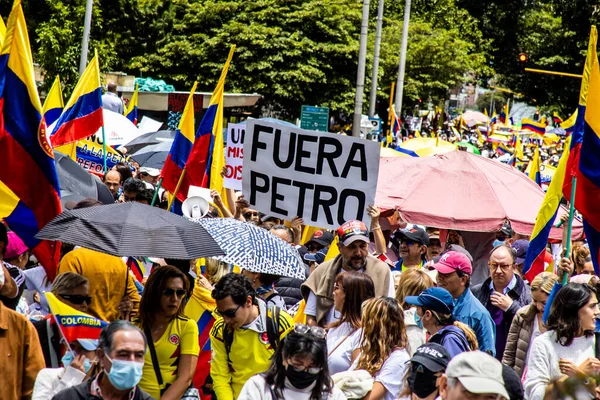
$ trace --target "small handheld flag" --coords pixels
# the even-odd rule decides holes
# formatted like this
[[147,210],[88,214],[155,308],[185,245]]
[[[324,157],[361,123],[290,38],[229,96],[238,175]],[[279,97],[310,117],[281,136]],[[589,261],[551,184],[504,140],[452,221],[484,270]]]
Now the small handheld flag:
[[68,343],[78,339],[98,339],[102,328],[109,323],[77,310],[58,300],[55,295],[50,292],[44,292],[51,312],[55,318],[61,332]]
[[139,87],[136,83],[135,88],[135,90],[130,100],[126,110],[125,109],[125,114],[126,118],[130,120],[133,124],[137,126],[138,118],[138,91]]

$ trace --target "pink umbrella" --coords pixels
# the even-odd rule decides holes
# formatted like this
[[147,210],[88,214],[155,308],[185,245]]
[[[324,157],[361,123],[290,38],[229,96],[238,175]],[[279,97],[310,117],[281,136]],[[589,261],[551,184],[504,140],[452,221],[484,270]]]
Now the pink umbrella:
[[[376,198],[376,204],[383,209],[398,209],[403,220],[412,223],[441,228],[478,232],[498,232],[506,219],[510,222],[513,230],[520,234],[531,235],[538,212],[544,197],[544,191],[524,174],[509,166],[462,150],[448,153],[422,158],[382,158],[380,162],[379,177]],[[582,234],[582,224],[578,221],[574,221],[574,238]],[[556,239],[561,239],[561,229],[552,228],[550,237]],[[569,211],[561,207],[557,218]]]

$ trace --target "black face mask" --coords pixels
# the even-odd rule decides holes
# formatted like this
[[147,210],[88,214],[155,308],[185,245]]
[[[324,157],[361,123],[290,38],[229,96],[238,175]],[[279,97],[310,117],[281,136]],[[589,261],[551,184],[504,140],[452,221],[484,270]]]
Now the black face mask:
[[288,379],[290,381],[291,385],[298,389],[304,389],[308,387],[315,382],[318,376],[311,374],[306,371],[298,371],[294,369],[291,365],[288,365],[285,371],[285,375]]
[[414,394],[420,398],[426,398],[438,389],[436,384],[437,380],[437,376],[432,372],[424,368],[423,367],[422,372],[418,372],[413,368],[410,373],[407,379],[410,388]]

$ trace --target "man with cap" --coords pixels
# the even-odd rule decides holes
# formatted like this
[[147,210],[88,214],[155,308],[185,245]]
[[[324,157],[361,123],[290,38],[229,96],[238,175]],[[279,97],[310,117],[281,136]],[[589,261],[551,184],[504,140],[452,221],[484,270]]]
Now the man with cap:
[[502,364],[497,360],[489,355],[480,351],[475,351],[471,352],[464,352],[453,358],[449,363],[445,373],[440,380],[440,397],[444,400],[462,400],[466,399],[473,400],[495,400],[499,397],[507,400],[510,398],[504,385]]
[[336,233],[339,239],[338,246],[340,254],[333,259],[320,264],[301,287],[303,297],[306,302],[305,313],[307,317],[307,324],[324,326],[336,320],[334,313],[333,289],[335,278],[341,271],[356,271],[363,272],[370,276],[374,283],[376,296],[389,296],[393,297],[395,293],[390,269],[387,264],[372,256],[368,253],[369,239],[369,233],[365,224],[357,220],[350,220],[337,229]]
[[160,176],[160,172],[158,169],[146,167],[141,167],[138,174],[138,179],[151,184],[155,187],[158,181],[158,177]]
[[434,399],[438,396],[440,379],[446,369],[451,357],[447,350],[442,346],[436,343],[428,343],[420,346],[410,360],[410,370],[407,377],[407,382],[410,390],[414,396],[419,399]]
[[395,271],[403,271],[409,268],[422,268],[426,262],[425,258],[427,254],[427,247],[429,244],[429,237],[425,230],[415,226],[410,229],[399,229],[393,234],[392,243],[397,249],[399,259],[394,268],[392,269]]
[[331,232],[324,230],[317,230],[305,244],[306,247],[309,253],[315,253],[321,250],[330,246],[334,238],[333,234]]
[[0,222],[0,273],[3,275],[0,279],[0,301],[7,307],[13,310],[16,309],[25,287],[25,276],[19,268],[9,263],[7,255],[12,259],[18,257],[18,252],[23,248],[19,243],[23,242],[19,239],[14,239],[18,236],[12,232],[8,232],[4,223]]
[[438,287],[433,287],[425,290],[418,296],[408,296],[404,298],[405,303],[418,307],[416,313],[417,324],[422,326],[430,334],[429,343],[437,343],[443,346],[448,352],[451,358],[463,352],[472,350],[465,332],[461,327],[454,325],[455,320],[452,314],[454,307],[452,295],[445,289]]
[[439,257],[442,253],[444,249],[441,244],[439,233],[439,229],[430,227],[425,230],[427,231],[429,244],[427,246],[427,258],[429,261],[434,260],[435,257]]
[[449,251],[441,256],[439,262],[433,266],[438,272],[437,281],[438,286],[447,290],[452,296],[454,300],[454,306],[453,315],[455,319],[466,324],[474,330],[476,334],[480,350],[488,352],[495,356],[495,325],[491,317],[489,312],[473,294],[469,288],[470,284],[470,276],[472,273],[472,265],[470,260],[465,254],[455,251]]
[[505,245],[499,245],[492,250],[488,263],[491,275],[482,283],[472,288],[473,295],[481,302],[489,312],[496,327],[496,358],[502,359],[512,321],[517,311],[522,307],[531,303],[531,293],[522,278],[516,273],[517,253],[513,248]]

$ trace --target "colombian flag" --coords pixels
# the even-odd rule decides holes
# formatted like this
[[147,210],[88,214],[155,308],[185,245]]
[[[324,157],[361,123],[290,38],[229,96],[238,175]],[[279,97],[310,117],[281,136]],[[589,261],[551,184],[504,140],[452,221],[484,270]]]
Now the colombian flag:
[[493,125],[497,123],[498,121],[498,116],[494,111],[493,115],[490,120],[490,125]]
[[561,124],[563,121],[561,117],[555,112],[554,112],[552,117],[553,123],[557,124]]
[[211,97],[210,104],[195,135],[195,139],[186,166],[187,179],[182,183],[182,190],[186,194],[190,185],[213,189],[218,191],[223,199],[227,198],[224,191],[223,180],[221,173],[225,163],[223,133],[223,105],[225,80],[236,46],[232,46],[215,89]]
[[130,270],[131,270],[138,282],[142,283],[144,277],[145,271],[145,269],[142,262],[139,260],[133,257],[128,257],[126,264]]
[[[523,275],[530,283],[535,276],[545,270],[544,258],[549,235],[559,207],[563,195],[562,190],[570,151],[569,146],[570,137],[565,144],[565,150],[562,155],[557,168],[551,181],[538,214],[531,237],[523,268]],[[539,150],[536,148],[536,155],[539,156]]]
[[102,328],[109,323],[77,310],[62,302],[55,297],[55,295],[49,292],[44,292],[51,312],[55,318],[62,334],[66,341],[69,343],[77,339],[98,339]]
[[529,173],[529,178],[533,180],[537,185],[541,186],[540,162],[540,156],[539,147],[536,147],[535,152],[533,158],[531,162],[531,165]]
[[73,92],[64,110],[53,129],[51,137],[52,146],[56,147],[88,137],[96,133],[103,125],[102,100],[102,93],[101,89],[98,56],[96,55],[88,65]]
[[60,81],[59,76],[57,76],[45,100],[43,107],[43,112],[45,121],[47,126],[52,125],[60,116],[64,108],[64,103]]
[[125,114],[126,118],[130,120],[133,124],[137,126],[138,118],[138,85],[136,84],[134,93],[133,94],[125,112]]
[[40,229],[61,212],[60,191],[52,150],[47,138],[46,126],[42,114],[42,108],[34,78],[33,63],[27,29],[20,1],[16,0],[8,20],[8,25],[0,56],[0,154],[4,167],[0,168],[0,215],[10,227],[26,244],[45,268],[50,281],[55,277],[60,247],[55,242],[41,241],[34,237]]
[[566,120],[561,123],[560,127],[565,130],[567,136],[571,135],[574,129],[576,122],[578,113],[577,108],[574,113]]
[[500,122],[506,125],[510,124],[509,123],[509,113],[508,104],[509,103],[505,104],[499,117]]
[[193,379],[194,387],[201,388],[204,384],[210,372],[210,366],[209,362],[211,357],[211,349],[209,333],[213,326],[215,319],[212,314],[216,307],[216,303],[209,290],[197,284],[194,288],[192,295],[185,307],[185,315],[197,322],[199,337],[198,336],[200,352],[196,369]]
[[542,135],[544,135],[546,131],[546,126],[544,123],[540,122],[536,122],[530,119],[526,118],[522,119],[522,129],[524,130],[528,130],[535,133]]
[[[161,173],[163,181],[162,186],[171,193],[175,192],[177,185],[184,170],[194,142],[194,103],[193,98],[197,85],[195,81],[188,98],[172,145]],[[189,185],[185,187],[185,191],[179,190],[177,196],[179,200],[184,201],[187,196]]]

